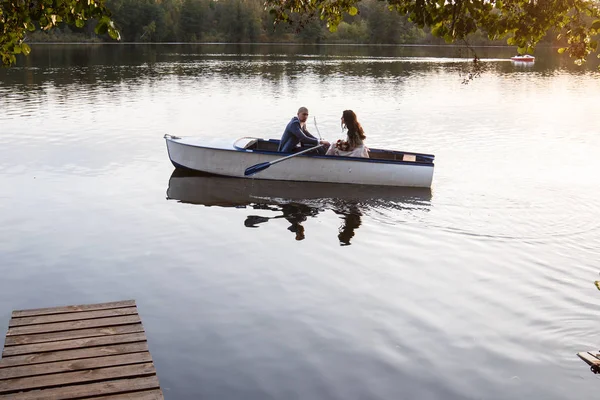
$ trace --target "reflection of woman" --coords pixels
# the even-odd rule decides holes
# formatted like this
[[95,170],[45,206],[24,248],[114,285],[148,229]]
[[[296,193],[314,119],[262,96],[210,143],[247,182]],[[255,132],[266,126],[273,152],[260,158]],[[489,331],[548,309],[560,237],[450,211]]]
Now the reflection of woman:
[[337,143],[331,145],[326,154],[331,155],[357,157],[369,158],[368,149],[364,144],[366,136],[360,123],[358,122],[356,114],[351,110],[344,110],[341,119],[342,129],[347,128],[347,137],[346,141],[338,140]]
[[340,227],[338,237],[341,246],[351,245],[350,240],[354,237],[355,233],[354,231],[361,225],[361,216],[362,214],[357,204],[350,204],[346,203],[341,205],[337,210],[334,207],[333,211],[337,214],[342,216],[343,223]]
[[357,214],[348,214],[343,217],[345,223],[340,227],[339,232],[338,238],[341,246],[350,245],[350,239],[355,235],[354,230],[358,228],[361,224],[361,216]]

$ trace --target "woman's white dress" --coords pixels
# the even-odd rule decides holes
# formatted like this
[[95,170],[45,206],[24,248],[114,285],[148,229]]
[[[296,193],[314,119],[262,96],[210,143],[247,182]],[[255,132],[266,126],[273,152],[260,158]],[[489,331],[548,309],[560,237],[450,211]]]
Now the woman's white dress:
[[327,152],[326,155],[344,156],[353,157],[358,157],[369,158],[368,148],[363,144],[361,144],[353,149],[352,150],[344,151],[337,148],[335,143],[332,143]]

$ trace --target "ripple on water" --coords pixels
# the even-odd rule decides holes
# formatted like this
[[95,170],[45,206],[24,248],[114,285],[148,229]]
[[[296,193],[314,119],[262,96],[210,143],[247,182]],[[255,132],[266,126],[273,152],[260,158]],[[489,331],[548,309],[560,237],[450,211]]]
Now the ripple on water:
[[600,209],[597,203],[591,203],[587,195],[573,192],[566,192],[560,189],[537,187],[533,196],[517,192],[469,193],[458,199],[439,195],[434,200],[431,214],[435,216],[428,223],[446,231],[492,239],[535,241],[535,242],[574,240],[591,237],[597,233],[600,227],[600,220],[587,217],[589,212],[598,213]]
[[[136,58],[114,58],[114,50],[126,57],[136,46],[101,46],[107,57],[60,61],[62,50],[36,48],[41,69],[21,68],[0,71],[0,199],[0,317],[9,315],[15,301],[33,307],[51,299],[64,305],[95,298],[135,297],[144,308],[144,319],[154,339],[157,365],[174,398],[290,397],[356,399],[509,399],[594,397],[598,384],[574,353],[596,346],[600,294],[593,283],[600,278],[597,186],[599,127],[595,108],[600,79],[579,74],[539,74],[540,62],[530,71],[506,73],[507,61],[465,86],[451,52],[438,59],[440,49],[409,60],[365,47],[387,57],[337,57],[302,55],[247,56],[251,50],[230,56],[199,46],[189,54],[171,46],[141,46]],[[367,133],[367,145],[436,154],[433,190],[420,195],[384,189],[213,178],[182,178],[172,173],[162,137],[166,133],[217,138],[244,136],[278,137],[299,105],[308,105],[325,135],[340,135],[340,110],[354,108]],[[502,52],[490,55],[487,65],[502,57]]]

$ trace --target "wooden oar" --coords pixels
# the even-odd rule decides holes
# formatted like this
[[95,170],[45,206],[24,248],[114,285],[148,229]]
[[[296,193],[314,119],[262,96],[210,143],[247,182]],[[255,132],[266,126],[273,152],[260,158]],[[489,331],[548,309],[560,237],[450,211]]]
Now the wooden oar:
[[311,151],[324,146],[323,144],[318,145],[291,155],[274,160],[275,161],[260,163],[249,167],[244,171],[245,176],[253,175],[259,172],[268,168],[273,165],[297,156]]

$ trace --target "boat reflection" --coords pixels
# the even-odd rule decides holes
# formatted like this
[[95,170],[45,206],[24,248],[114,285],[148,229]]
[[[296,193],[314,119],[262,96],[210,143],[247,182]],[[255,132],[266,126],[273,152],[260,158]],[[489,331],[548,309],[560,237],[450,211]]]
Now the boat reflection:
[[[286,219],[289,223],[287,230],[294,234],[297,241],[305,239],[305,227],[302,223],[329,209],[341,217],[342,223],[339,229],[338,239],[341,246],[350,245],[356,229],[360,227],[364,215],[372,211],[391,210],[429,210],[431,195],[430,188],[402,188],[382,186],[332,184],[324,183],[271,181],[213,176],[176,170],[171,175],[167,192],[167,198],[184,203],[223,207],[249,208],[256,211],[245,218],[244,225],[249,228],[257,228],[273,219]],[[256,215],[261,211],[267,211],[277,214],[271,217]]]
[[527,68],[532,68],[535,64],[534,62],[530,62],[520,61],[511,60],[512,65],[516,67]]

